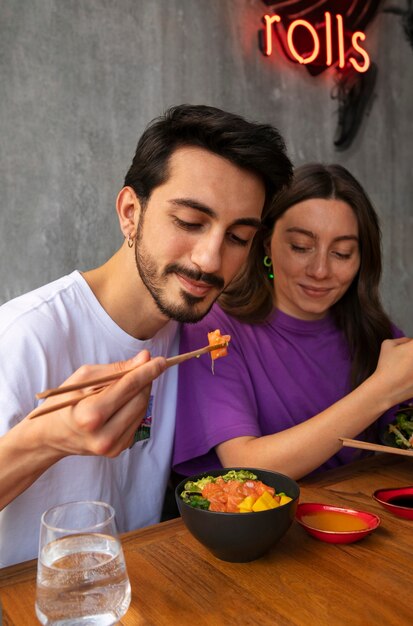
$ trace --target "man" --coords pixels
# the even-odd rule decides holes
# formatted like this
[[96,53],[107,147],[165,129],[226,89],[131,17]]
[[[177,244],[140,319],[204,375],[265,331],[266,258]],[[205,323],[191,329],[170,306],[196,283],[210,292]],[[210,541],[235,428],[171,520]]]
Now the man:
[[[166,369],[164,357],[177,353],[178,321],[194,322],[202,318],[245,263],[252,242],[275,192],[290,180],[291,166],[278,131],[267,125],[251,123],[238,116],[211,107],[183,105],[170,109],[165,116],[154,121],[143,134],[115,205],[125,242],[103,266],[83,273],[77,271],[0,307],[0,412],[3,438],[0,447],[0,504],[0,566],[36,557],[38,520],[44,510],[60,502],[78,499],[104,500],[114,505],[120,532],[158,522],[170,467],[175,412],[177,368]],[[68,382],[75,383],[133,367],[133,371],[91,396],[77,391],[78,404],[30,420],[27,416],[36,409],[35,393]],[[87,362],[110,365],[81,366]]]

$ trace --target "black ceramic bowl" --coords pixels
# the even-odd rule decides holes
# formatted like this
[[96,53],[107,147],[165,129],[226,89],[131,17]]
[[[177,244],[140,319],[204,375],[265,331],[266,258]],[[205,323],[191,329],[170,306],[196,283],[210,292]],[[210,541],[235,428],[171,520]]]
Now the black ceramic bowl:
[[[179,483],[175,491],[176,501],[183,521],[188,529],[197,540],[211,551],[213,555],[222,560],[233,562],[246,562],[254,560],[264,555],[288,530],[294,518],[300,493],[298,484],[292,479],[280,473],[251,468],[223,468],[188,477]],[[180,496],[187,481],[195,481],[206,476],[217,476],[226,474],[229,470],[248,470],[255,474],[258,480],[274,488],[276,492],[284,492],[293,499],[289,502],[276,508],[259,512],[243,513],[228,513],[205,510],[194,508],[184,502]]]

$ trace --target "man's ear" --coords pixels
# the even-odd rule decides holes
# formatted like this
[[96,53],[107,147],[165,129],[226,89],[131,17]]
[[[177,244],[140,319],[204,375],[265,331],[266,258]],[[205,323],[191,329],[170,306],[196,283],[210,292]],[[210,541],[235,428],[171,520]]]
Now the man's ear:
[[141,209],[141,204],[134,191],[129,185],[121,189],[116,200],[116,210],[117,212],[121,230],[125,238],[134,238],[136,235],[137,225]]

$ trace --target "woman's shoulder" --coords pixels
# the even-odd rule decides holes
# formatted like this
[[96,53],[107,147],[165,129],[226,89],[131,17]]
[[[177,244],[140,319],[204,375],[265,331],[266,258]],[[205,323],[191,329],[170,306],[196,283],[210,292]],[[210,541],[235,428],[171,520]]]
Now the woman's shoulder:
[[405,333],[392,322],[391,323],[391,327],[392,337],[394,338],[398,338],[406,336]]
[[181,333],[181,338],[180,351],[190,351],[207,344],[207,333],[218,329],[222,335],[230,335],[231,339],[230,346],[230,351],[233,356],[238,353],[245,356],[258,352],[277,350],[277,334],[274,330],[274,322],[271,318],[265,322],[254,324],[243,322],[233,317],[221,309],[219,305],[215,304],[207,315],[200,321],[194,324],[184,324]]
[[240,328],[244,324],[222,310],[218,304],[214,304],[210,311],[198,322],[189,324],[190,323],[183,324],[182,329],[182,334],[191,335],[195,333],[205,333],[213,331],[217,329],[221,330],[221,334],[228,334],[227,330]]
[[234,339],[235,337],[240,338],[248,336],[254,333],[255,325],[247,324],[236,319],[222,310],[218,304],[215,304],[204,318],[198,322],[193,324],[183,324],[181,330],[181,346],[180,351],[182,351],[183,347],[187,350],[191,350],[204,345],[208,344],[207,334],[218,329],[222,335],[229,335]]

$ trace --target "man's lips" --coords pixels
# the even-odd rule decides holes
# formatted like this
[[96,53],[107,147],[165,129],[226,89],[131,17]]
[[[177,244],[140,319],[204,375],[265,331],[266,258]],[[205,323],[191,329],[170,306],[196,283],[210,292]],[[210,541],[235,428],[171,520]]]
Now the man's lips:
[[187,277],[183,276],[182,274],[176,273],[177,278],[187,291],[188,291],[193,295],[199,297],[203,297],[212,289],[216,289],[213,285],[200,281],[196,281]]

